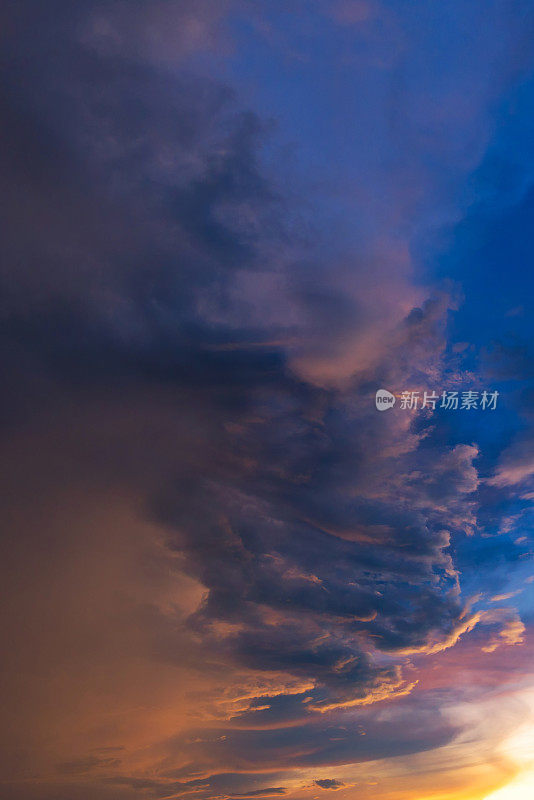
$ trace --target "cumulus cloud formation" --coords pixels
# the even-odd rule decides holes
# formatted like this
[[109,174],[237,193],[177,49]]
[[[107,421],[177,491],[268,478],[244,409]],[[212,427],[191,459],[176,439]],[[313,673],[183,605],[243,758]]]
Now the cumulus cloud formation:
[[[3,770],[8,796],[22,800],[161,797],[245,798],[307,795],[315,789],[345,791],[354,785],[350,775],[323,778],[330,768],[418,755],[452,743],[462,726],[441,713],[439,697],[421,692],[414,659],[434,658],[474,635],[486,655],[523,643],[526,628],[517,610],[471,608],[461,585],[475,558],[460,543],[477,537],[482,488],[498,493],[526,477],[522,442],[505,455],[489,478],[477,439],[427,411],[375,413],[376,386],[417,391],[459,385],[473,376],[448,341],[450,320],[463,301],[455,282],[422,280],[417,254],[423,240],[463,211],[457,188],[483,156],[494,92],[477,63],[467,75],[476,106],[457,105],[455,65],[449,63],[434,103],[428,84],[415,82],[409,57],[409,21],[378,3],[313,3],[313,18],[358,38],[357,56],[367,63],[381,18],[396,50],[367,65],[381,93],[389,73],[393,138],[412,154],[403,168],[392,151],[394,188],[384,174],[383,157],[392,140],[353,158],[363,182],[345,202],[356,231],[338,231],[335,253],[327,230],[341,200],[319,190],[306,197],[306,178],[287,188],[275,120],[243,102],[230,79],[241,80],[235,61],[242,20],[289,60],[276,16],[268,23],[238,3],[58,3],[12,3],[5,9],[6,72],[1,166],[6,187],[1,360],[10,380],[2,399],[5,554],[1,570],[7,598],[1,615],[9,646],[3,668],[6,690]],[[426,97],[424,108],[410,108],[408,131],[398,116],[408,86],[410,102]],[[496,66],[501,90],[513,81],[513,71],[500,51]],[[457,167],[431,166],[436,152]],[[382,98],[369,114],[382,119]],[[362,795],[373,782],[360,776]]]

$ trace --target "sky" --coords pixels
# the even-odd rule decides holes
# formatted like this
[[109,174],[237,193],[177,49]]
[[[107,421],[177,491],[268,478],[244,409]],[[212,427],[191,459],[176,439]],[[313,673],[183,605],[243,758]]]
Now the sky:
[[[533,481],[534,5],[526,0],[88,0],[6,0],[0,12],[3,123],[0,128],[2,184],[0,482],[2,628],[0,792],[4,800],[329,800],[527,800],[534,791]],[[395,404],[378,410],[378,390],[390,392]]]

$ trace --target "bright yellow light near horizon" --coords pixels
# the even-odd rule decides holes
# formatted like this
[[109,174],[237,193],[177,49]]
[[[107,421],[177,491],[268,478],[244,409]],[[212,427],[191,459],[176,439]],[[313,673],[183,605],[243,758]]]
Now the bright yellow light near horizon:
[[[484,800],[533,800],[534,796],[534,725],[530,722],[523,725],[511,736],[505,741],[502,750],[510,760],[518,766],[518,774],[511,782],[487,796]],[[533,707],[534,697],[531,691],[522,696],[526,706]]]
[[498,790],[485,797],[485,800],[532,800],[534,797],[534,771],[519,776],[510,783]]

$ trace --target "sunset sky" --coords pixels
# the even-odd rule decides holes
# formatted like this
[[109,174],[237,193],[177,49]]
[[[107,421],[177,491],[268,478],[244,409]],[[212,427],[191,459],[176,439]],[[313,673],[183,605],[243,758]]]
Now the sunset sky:
[[[534,797],[534,577],[532,528],[534,491],[533,270],[534,230],[534,3],[524,0],[5,0],[0,11],[2,65],[1,412],[1,799],[10,800],[521,800]],[[379,412],[374,399],[379,388],[395,395],[395,406]],[[441,406],[455,391],[458,408]],[[425,391],[439,398],[422,408]]]

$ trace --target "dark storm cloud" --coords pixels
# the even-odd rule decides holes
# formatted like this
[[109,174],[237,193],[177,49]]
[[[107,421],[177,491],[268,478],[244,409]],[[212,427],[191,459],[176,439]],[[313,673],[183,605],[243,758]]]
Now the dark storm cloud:
[[[99,52],[84,42],[79,29],[91,14],[107,10],[98,4],[67,12],[77,20],[32,17],[28,9],[25,28],[34,47],[21,35],[7,64],[4,92],[6,115],[2,131],[6,188],[10,201],[5,207],[4,316],[7,335],[19,347],[25,343],[52,366],[72,373],[83,359],[80,371],[105,371],[146,369],[163,373],[189,361],[202,344],[214,344],[229,334],[202,324],[197,309],[201,287],[217,285],[223,294],[229,268],[253,267],[258,251],[254,227],[240,224],[243,204],[249,214],[269,207],[271,195],[255,161],[262,125],[254,114],[236,110],[230,90],[207,79],[169,75],[148,61]],[[220,358],[224,370],[229,358]]]
[[[6,334],[31,362],[45,363],[56,380],[88,385],[123,376],[130,394],[146,384],[164,381],[183,390],[214,421],[219,441],[214,460],[173,458],[171,470],[148,500],[156,520],[166,523],[170,547],[186,554],[188,570],[207,589],[208,597],[188,623],[192,632],[201,632],[208,656],[260,674],[283,673],[303,681],[308,691],[255,698],[236,718],[265,727],[314,715],[318,710],[361,704],[406,690],[399,664],[379,665],[369,653],[369,646],[388,651],[433,646],[453,634],[464,608],[456,597],[448,594],[455,582],[448,576],[447,537],[419,504],[420,491],[399,486],[400,502],[365,496],[369,444],[360,440],[349,406],[333,392],[307,385],[286,371],[284,352],[276,345],[257,351],[212,349],[214,344],[245,341],[254,331],[216,319],[221,309],[203,311],[202,289],[217,287],[222,303],[233,272],[253,269],[270,243],[259,238],[256,224],[241,224],[241,216],[266,218],[273,213],[274,193],[259,170],[257,152],[263,127],[254,115],[237,113],[227,90],[209,82],[164,77],[150,64],[117,60],[81,47],[75,60],[60,46],[50,64],[14,62],[12,79],[31,88],[23,113],[12,99],[11,122],[4,131],[16,152],[10,220],[12,263],[22,264],[22,276],[8,269],[4,278],[8,297]],[[296,743],[308,735],[304,727],[287,732],[273,731],[247,739],[248,758],[237,734],[224,746],[252,770],[266,745],[287,768],[294,762]],[[335,743],[301,764],[377,756],[375,747]],[[421,740],[386,740],[381,755],[427,747]],[[175,649],[164,634],[156,649],[167,659],[183,661],[180,640]],[[20,241],[25,212],[40,220],[29,241]],[[99,763],[90,758],[64,763],[60,770],[77,771]],[[219,622],[237,623],[239,630],[220,637]],[[339,312],[335,299],[321,311],[332,321]],[[316,300],[298,291],[298,302],[314,310]],[[410,317],[408,342],[419,336]],[[416,319],[419,331],[427,318],[422,311]],[[391,479],[391,465],[385,464],[382,477]],[[119,454],[116,469],[124,471]]]
[[329,790],[327,789],[334,790],[338,789],[346,785],[341,781],[334,779],[318,779],[314,781],[315,785],[322,789]]
[[[2,399],[10,457],[7,486],[20,474],[22,488],[45,506],[59,487],[82,484],[120,498],[133,496],[145,522],[159,531],[147,562],[143,543],[132,579],[122,575],[124,518],[77,531],[68,517],[60,532],[31,518],[17,547],[31,563],[46,541],[54,544],[43,557],[83,548],[93,535],[124,582],[103,574],[100,590],[112,610],[100,622],[121,676],[122,667],[112,631],[126,629],[128,662],[137,663],[136,644],[160,666],[196,669],[206,683],[185,697],[187,734],[177,735],[166,726],[154,747],[158,779],[129,774],[128,753],[57,759],[56,773],[93,778],[103,785],[161,797],[198,792],[195,796],[258,797],[285,794],[284,778],[272,774],[420,752],[447,743],[457,731],[431,707],[376,718],[368,712],[379,701],[406,696],[416,684],[406,673],[406,656],[445,650],[480,620],[466,610],[450,548],[450,535],[474,531],[478,482],[475,445],[425,446],[432,421],[379,415],[372,408],[376,385],[421,384],[441,371],[447,314],[457,304],[453,292],[438,292],[426,299],[406,281],[399,291],[397,263],[380,265],[383,288],[377,289],[368,259],[355,257],[352,269],[309,258],[314,238],[302,232],[261,157],[270,124],[238,104],[231,89],[182,65],[191,49],[210,48],[219,16],[216,3],[176,4],[170,23],[163,4],[139,4],[131,13],[120,1],[83,4],[13,4],[7,7],[2,173],[9,202],[5,210],[2,358],[13,379]],[[91,619],[70,635],[89,664],[94,626]],[[40,457],[34,456],[31,442],[12,446],[23,420]],[[391,342],[374,343],[392,308]],[[366,725],[365,736],[342,716],[349,711]],[[316,779],[320,789],[341,788],[340,780]],[[142,694],[145,679],[135,674],[131,685]],[[184,608],[166,585],[175,579]],[[184,575],[195,584],[184,601]],[[198,731],[195,714],[210,721]]]
[[[429,697],[402,708],[402,702],[383,713],[376,707],[368,707],[360,712],[356,721],[352,715],[334,717],[322,715],[303,724],[262,730],[251,727],[244,731],[225,728],[222,736],[222,728],[204,731],[204,735],[193,742],[179,740],[167,742],[166,754],[176,752],[188,755],[190,761],[184,769],[167,772],[161,779],[182,781],[181,790],[184,794],[195,785],[207,789],[207,796],[226,791],[237,779],[244,781],[247,774],[266,786],[265,777],[270,771],[282,785],[287,780],[296,761],[302,769],[322,770],[330,765],[343,765],[423,752],[448,743],[459,730],[436,711],[436,697]],[[235,775],[216,774],[216,765],[226,763],[229,757],[232,761]],[[187,781],[188,776],[199,774],[205,777]],[[199,786],[204,781],[210,788]],[[264,776],[255,774],[264,771]]]

